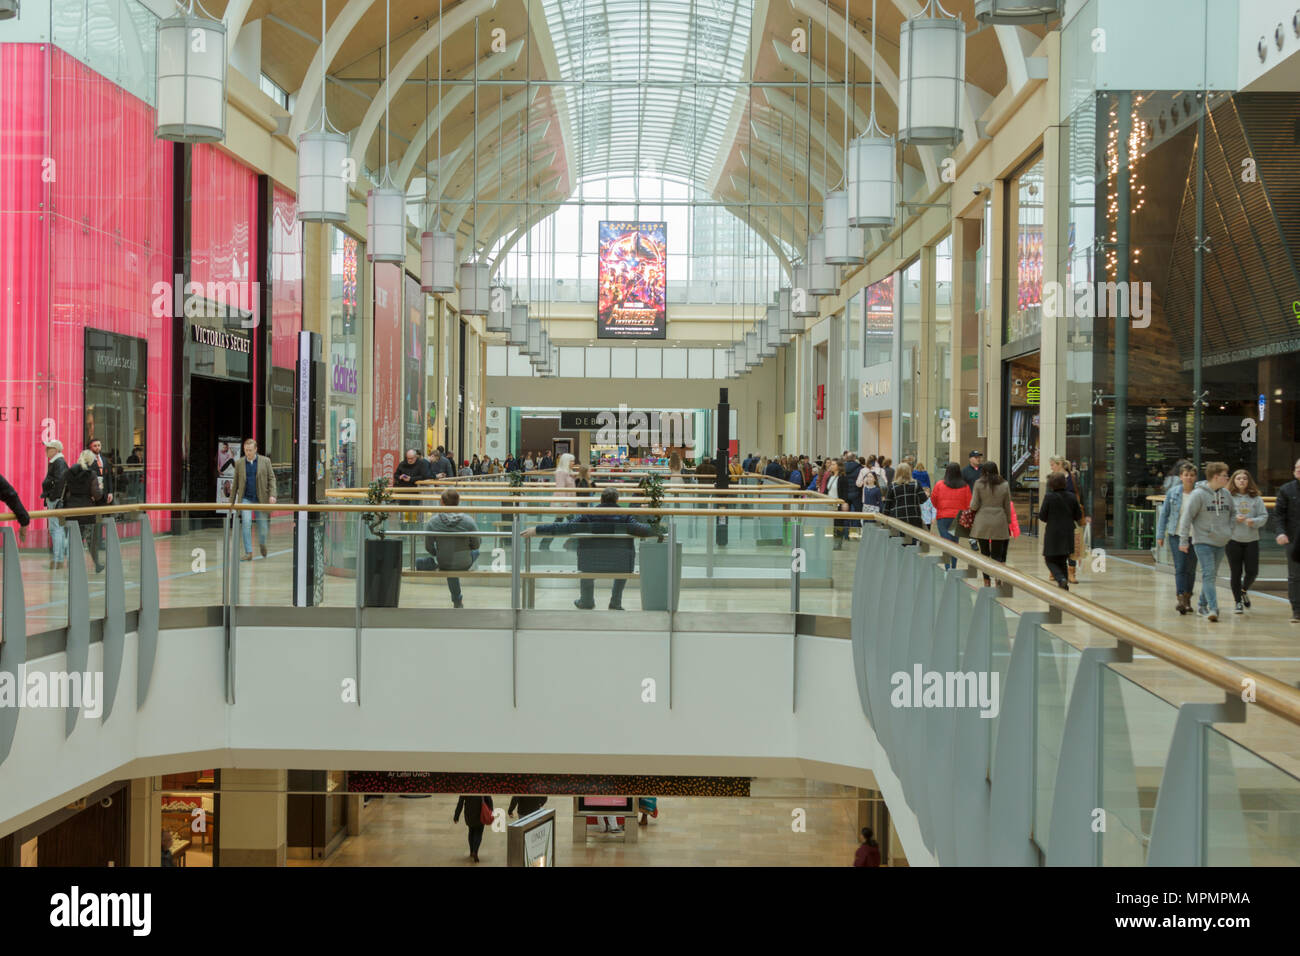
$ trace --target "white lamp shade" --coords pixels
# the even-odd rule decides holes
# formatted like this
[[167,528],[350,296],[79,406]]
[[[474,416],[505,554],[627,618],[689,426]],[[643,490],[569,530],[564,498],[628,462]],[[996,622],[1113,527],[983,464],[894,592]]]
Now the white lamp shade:
[[493,333],[505,333],[509,331],[511,316],[512,298],[510,286],[493,286],[489,291],[489,309],[485,323],[486,331]]
[[512,305],[510,312],[511,318],[510,327],[507,333],[507,341],[509,345],[523,347],[528,344],[528,312],[526,304],[517,303]]
[[983,24],[1001,24],[1020,25],[1046,23],[1061,19],[1064,12],[1065,0],[976,0],[974,9],[976,20]]
[[724,376],[729,379],[736,377],[736,348],[733,346],[724,351]]
[[956,146],[962,139],[960,108],[964,85],[966,36],[963,22],[959,18],[923,17],[904,20],[901,28],[899,82],[899,139],[907,144]]
[[809,291],[810,273],[810,266],[806,264],[794,266],[794,284],[791,297],[791,316],[800,318],[817,317],[820,313],[818,301],[818,297]]
[[852,140],[849,145],[847,186],[848,198],[848,219],[850,226],[893,228],[896,212],[895,185],[896,174],[895,155],[896,146],[894,138],[864,134]]
[[809,294],[818,296],[839,294],[838,267],[827,262],[825,256],[825,240],[822,232],[809,236],[808,245],[807,264],[809,269],[807,290]]
[[793,312],[792,307],[793,290],[789,288],[781,288],[777,291],[775,300],[778,307],[778,313],[780,321],[780,329],[784,335],[790,336],[802,331],[803,323],[797,319]]
[[489,311],[489,268],[487,264],[475,262],[461,263],[459,270],[459,284],[460,310],[463,315],[487,315]]
[[423,232],[421,236],[421,283],[423,291],[434,293],[449,293],[455,290],[455,235],[445,232]]
[[19,0],[0,0],[0,20],[11,19],[17,17],[19,10]]
[[746,333],[744,341],[746,353],[746,365],[750,368],[760,364],[762,360],[760,353],[760,345],[758,332],[751,331]]
[[161,139],[187,143],[218,142],[224,138],[226,102],[226,28],[222,22],[191,14],[180,14],[159,21],[157,25],[156,136]]
[[557,375],[559,370],[559,347],[553,345],[550,349],[550,354],[547,367],[547,375],[552,376]]
[[345,222],[348,217],[349,184],[347,175],[348,139],[345,134],[322,131],[309,131],[300,135],[298,141],[298,220],[303,221],[326,222]]
[[370,190],[367,195],[367,259],[371,262],[405,262],[405,193],[401,190],[381,187]]
[[827,194],[824,203],[824,237],[825,261],[837,265],[855,265],[865,263],[865,237],[862,230],[849,224],[849,193],[843,190],[836,190]]
[[530,351],[529,360],[535,369],[541,367],[545,362],[549,354],[550,344],[549,335],[545,330],[541,330],[539,325],[539,333],[537,341],[537,348],[535,353]]
[[527,341],[523,348],[523,353],[531,358],[540,354],[541,350],[542,332],[540,321],[534,317],[530,317],[527,321]]

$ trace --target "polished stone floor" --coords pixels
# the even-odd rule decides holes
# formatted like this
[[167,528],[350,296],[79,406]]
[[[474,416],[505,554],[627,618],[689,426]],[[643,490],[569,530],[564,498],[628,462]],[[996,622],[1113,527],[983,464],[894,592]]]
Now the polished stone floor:
[[[602,833],[590,826],[585,847],[572,844],[573,797],[552,797],[546,806],[557,809],[557,866],[851,866],[857,845],[858,799],[854,788],[803,780],[756,779],[753,798],[659,798],[659,817],[640,830],[638,842],[626,845],[618,835]],[[469,866],[466,826],[451,821],[457,797],[441,795],[413,799],[390,795],[368,802],[362,812],[362,833],[348,837],[325,861],[290,860],[290,865],[357,866]],[[479,866],[506,866],[506,834],[485,828]],[[804,809],[804,832],[793,831],[794,809]],[[493,802],[508,807],[509,796]]]

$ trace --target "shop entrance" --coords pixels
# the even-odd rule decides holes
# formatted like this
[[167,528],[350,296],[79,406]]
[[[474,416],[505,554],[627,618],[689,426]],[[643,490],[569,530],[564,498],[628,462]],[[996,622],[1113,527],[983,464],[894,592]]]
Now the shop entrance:
[[1039,375],[1040,357],[1038,352],[1031,352],[1004,363],[1004,394],[1007,398],[1005,405],[1007,417],[1004,433],[1006,445],[1000,465],[1003,474],[1010,483],[1013,503],[1017,510],[1022,528],[1032,530],[1041,498],[1039,450],[1041,384]]
[[[240,442],[251,433],[252,415],[250,388],[246,383],[210,378],[196,374],[190,378],[189,447],[187,451],[187,500],[208,502],[217,501],[219,460],[223,466],[228,458],[232,460],[242,453]],[[223,452],[220,445],[224,439],[234,439]]]

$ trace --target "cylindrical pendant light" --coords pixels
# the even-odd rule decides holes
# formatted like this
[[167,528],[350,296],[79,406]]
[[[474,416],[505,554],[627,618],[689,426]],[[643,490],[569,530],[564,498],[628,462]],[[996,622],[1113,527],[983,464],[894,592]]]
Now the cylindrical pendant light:
[[346,222],[348,215],[349,183],[345,173],[348,150],[348,137],[342,133],[319,130],[303,132],[298,139],[298,209],[297,218],[301,221],[326,222]]
[[528,308],[526,304],[517,302],[511,306],[510,314],[511,319],[509,328],[507,332],[507,343],[512,346],[522,347],[527,345],[528,337]]
[[808,290],[811,279],[811,268],[807,263],[794,266],[794,286],[791,299],[791,312],[793,317],[801,318],[816,317],[820,315],[818,297]]
[[730,379],[736,377],[736,350],[734,345],[724,350],[723,354],[724,368],[724,377]]
[[776,306],[768,305],[764,314],[758,321],[761,345],[760,354],[765,358],[773,357],[778,353],[777,334],[774,327],[776,319]]
[[459,268],[459,278],[460,312],[465,315],[487,315],[489,311],[489,278],[490,270],[487,264],[473,261],[462,263]]
[[965,80],[965,28],[961,18],[951,16],[934,0],[930,0],[922,14],[904,21],[901,28],[899,82],[899,140],[907,144],[955,146],[962,141],[961,114],[960,110]]
[[746,358],[746,364],[750,369],[762,363],[762,359],[760,349],[759,334],[755,331],[746,332],[745,338]]
[[823,234],[819,232],[809,236],[808,242],[807,263],[809,269],[808,278],[808,294],[819,296],[839,294],[839,286],[838,267],[827,262],[825,256],[825,242]]
[[197,143],[222,141],[225,132],[227,52],[225,23],[208,17],[200,4],[198,15],[192,2],[185,10],[174,16],[159,20],[156,31],[157,48],[156,95],[157,138],[176,142]]
[[455,235],[445,232],[423,232],[421,236],[422,287],[425,292],[448,293],[455,291],[456,266],[455,259]]
[[19,0],[0,0],[0,20],[5,20],[17,17],[19,10]]
[[485,322],[486,331],[493,333],[505,333],[509,331],[512,302],[511,288],[507,286],[493,286],[489,291],[489,308]]
[[785,287],[778,289],[776,296],[776,302],[780,319],[780,329],[784,335],[790,336],[802,331],[803,323],[797,320],[793,312],[792,306],[793,290]]
[[527,324],[527,340],[523,350],[525,355],[531,358],[541,353],[542,331],[540,320],[533,316],[529,316]]
[[405,194],[397,188],[375,187],[367,192],[367,259],[371,262],[405,262]]
[[865,238],[862,230],[849,224],[849,195],[847,191],[838,190],[827,193],[824,203],[824,237],[825,261],[837,265],[858,265],[865,262]]
[[848,221],[851,226],[892,228],[895,220],[896,144],[894,137],[885,136],[869,126],[868,131],[851,141],[848,156]]
[[539,331],[538,345],[536,353],[529,356],[530,363],[535,369],[544,365],[549,356],[550,344],[548,332],[543,329]]
[[1021,25],[1046,23],[1061,19],[1064,13],[1065,0],[976,0],[974,10],[976,20],[983,24],[998,24]]

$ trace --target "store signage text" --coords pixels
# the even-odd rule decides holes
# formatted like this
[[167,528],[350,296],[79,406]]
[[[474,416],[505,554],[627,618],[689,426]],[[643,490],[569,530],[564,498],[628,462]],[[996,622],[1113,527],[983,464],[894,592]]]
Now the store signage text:
[[354,360],[334,358],[332,365],[332,387],[334,391],[355,395],[358,391],[358,376]]
[[21,424],[22,418],[22,413],[26,406],[0,406],[0,422],[14,421]]
[[246,336],[235,333],[213,329],[197,325],[191,325],[192,340],[198,344],[211,346],[229,351],[246,354],[250,353],[250,339]]
[[887,379],[876,381],[863,381],[861,387],[861,393],[863,398],[868,398],[887,395],[890,390],[890,381]]
[[258,283],[236,280],[203,284],[196,282],[185,283],[183,274],[175,274],[171,283],[161,279],[152,286],[152,315],[157,318],[171,317],[204,318],[239,318],[241,327],[248,329],[258,327],[258,318],[243,303],[257,304],[260,295]]

